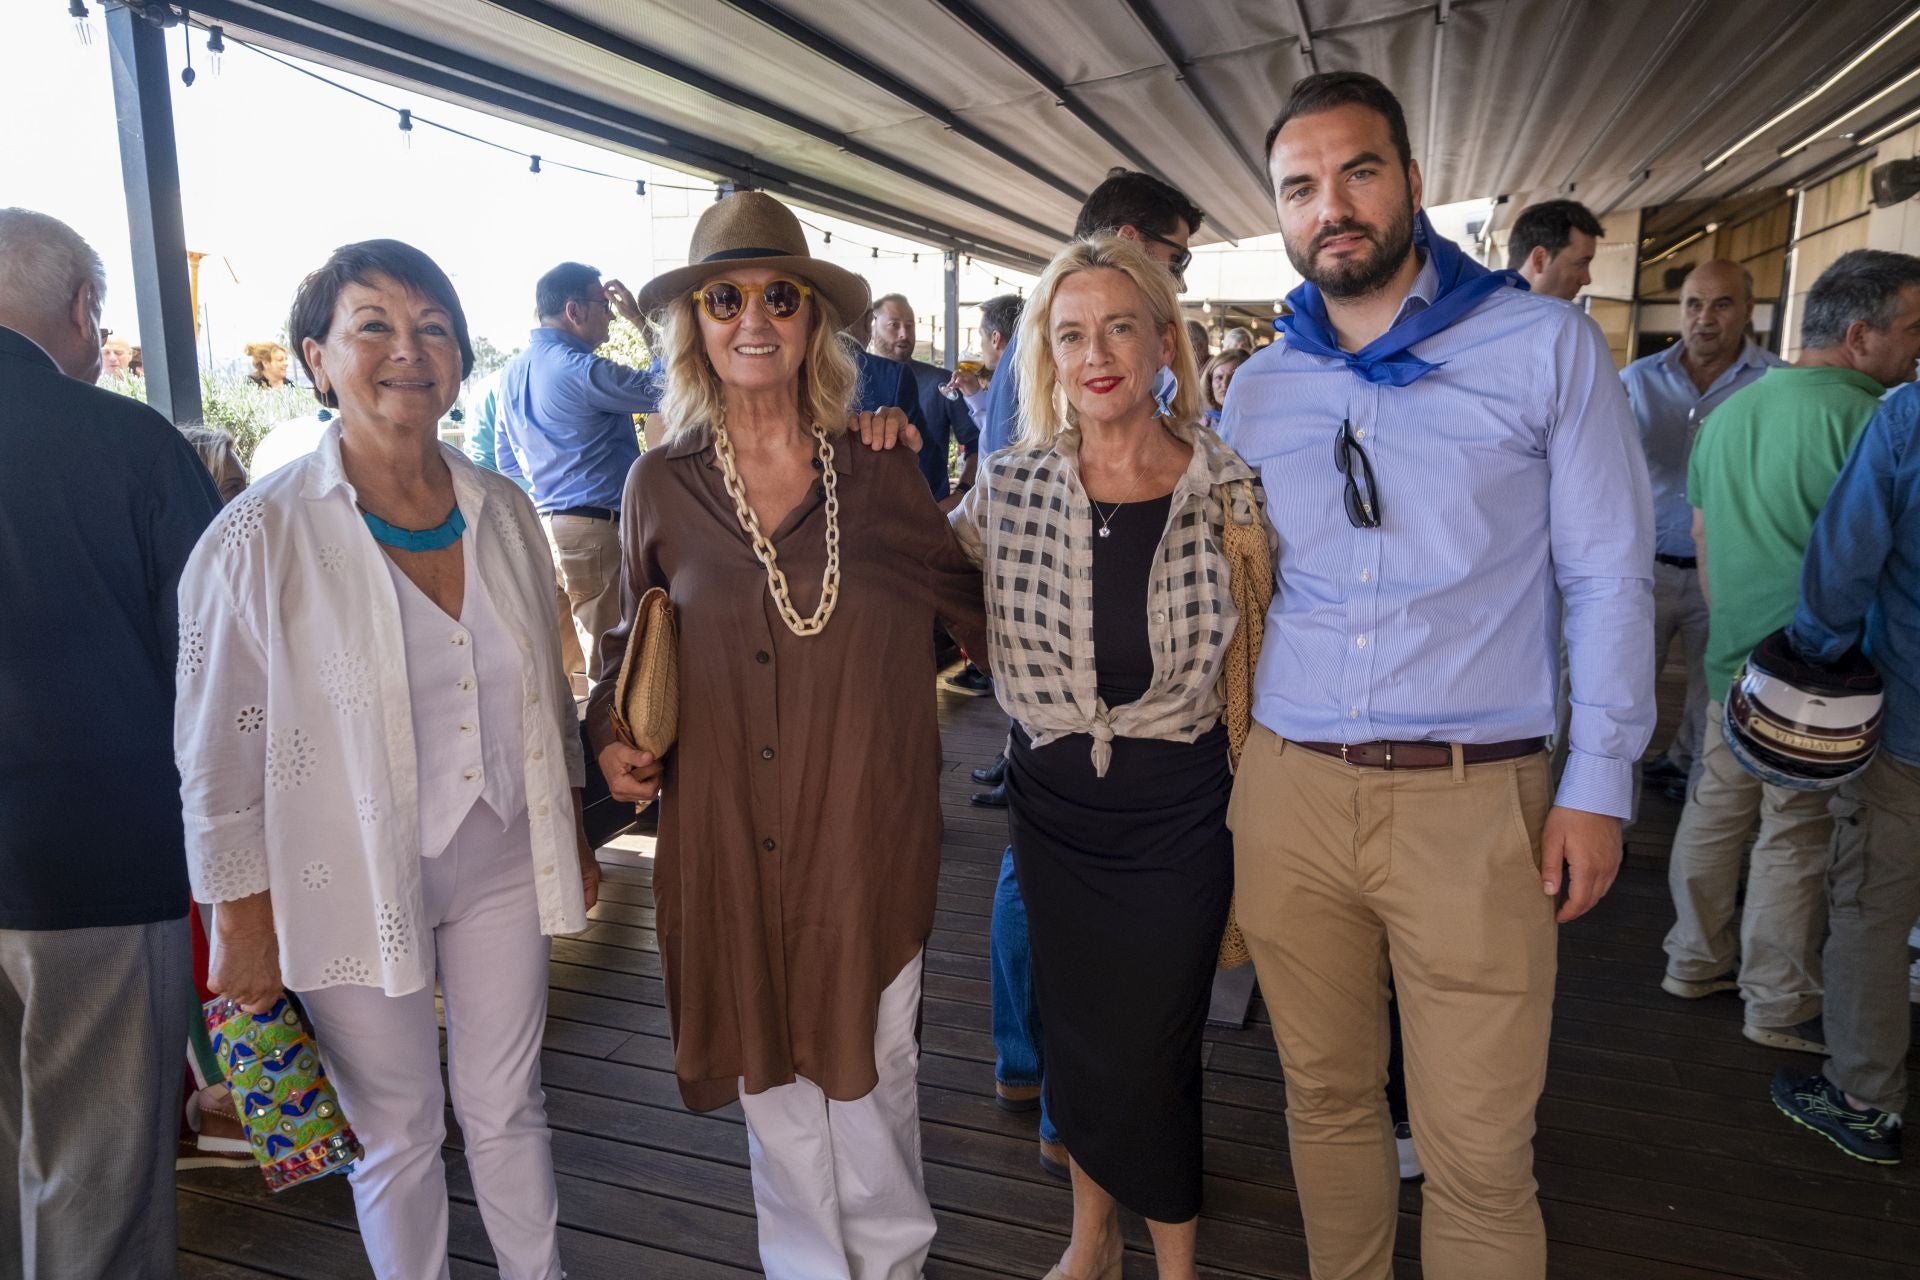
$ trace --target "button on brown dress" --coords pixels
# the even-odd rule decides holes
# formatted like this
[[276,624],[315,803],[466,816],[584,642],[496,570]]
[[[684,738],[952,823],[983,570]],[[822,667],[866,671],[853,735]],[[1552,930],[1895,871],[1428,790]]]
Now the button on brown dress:
[[[938,617],[972,654],[985,654],[981,580],[931,497],[910,450],[872,453],[856,439],[835,438],[842,577],[838,604],[824,632],[799,638],[786,627],[725,489],[711,446],[697,439],[650,451],[631,469],[623,497],[623,621],[603,640],[604,671],[618,671],[640,592],[666,587],[680,614],[680,727],[665,773],[653,879],[658,937],[682,1098],[694,1110],[716,1109],[737,1098],[806,1077],[836,1101],[858,1100],[877,1084],[873,1047],[879,994],[923,946],[931,930],[942,829],[937,790],[940,756],[931,634]],[[771,536],[796,610],[809,617],[821,597],[826,528],[823,485],[817,484]],[[593,688],[587,722],[596,753],[610,741],[611,680]]]

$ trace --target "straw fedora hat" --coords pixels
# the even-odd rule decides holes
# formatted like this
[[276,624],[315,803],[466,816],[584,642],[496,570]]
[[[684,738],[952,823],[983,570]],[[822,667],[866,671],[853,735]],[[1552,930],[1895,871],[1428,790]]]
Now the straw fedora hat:
[[641,311],[651,316],[666,307],[675,297],[690,293],[705,281],[745,267],[787,272],[811,285],[835,310],[840,327],[852,322],[870,308],[870,289],[858,275],[811,255],[799,220],[784,204],[759,191],[735,192],[713,204],[699,218],[691,240],[688,265],[658,275],[644,286],[637,299]]

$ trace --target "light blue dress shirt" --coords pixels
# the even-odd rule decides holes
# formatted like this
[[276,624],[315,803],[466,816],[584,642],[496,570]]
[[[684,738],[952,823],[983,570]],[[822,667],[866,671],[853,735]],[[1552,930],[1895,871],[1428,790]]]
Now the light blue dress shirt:
[[[1415,346],[1414,353],[1443,367],[1402,388],[1367,383],[1338,361],[1289,349],[1284,338],[1257,352],[1236,374],[1225,405],[1222,434],[1261,473],[1279,540],[1278,584],[1256,677],[1254,718],[1282,737],[1303,741],[1430,740],[1482,744],[1553,734],[1562,602],[1572,683],[1571,749],[1557,798],[1562,806],[1625,818],[1630,812],[1633,767],[1653,729],[1651,491],[1630,412],[1601,332],[1583,313],[1558,301],[1511,288],[1497,291],[1452,326]],[[1349,523],[1333,443],[1347,421],[1376,475],[1381,528],[1360,530]],[[1438,282],[1430,262],[1421,272],[1397,320],[1429,304]]]
[[596,356],[583,340],[555,328],[533,329],[528,347],[509,362],[501,374],[495,455],[498,471],[516,479],[524,475],[531,483],[535,506],[542,514],[587,505],[618,511],[627,474],[640,453],[632,414],[656,412],[660,397],[652,374]]
[[1803,568],[1800,603],[1788,636],[1797,650],[1817,662],[1832,663],[1861,641],[1882,675],[1886,697],[1883,749],[1906,763],[1920,764],[1920,385],[1907,384],[1885,399],[1863,432],[1814,525]]
[[1686,559],[1696,555],[1691,529],[1692,512],[1686,490],[1689,456],[1700,425],[1709,413],[1734,392],[1758,379],[1767,369],[1785,362],[1750,340],[1732,365],[1718,376],[1705,393],[1700,393],[1682,362],[1684,343],[1676,341],[1670,347],[1632,362],[1621,373],[1645,453],[1653,496],[1656,553]]
[[986,405],[984,420],[980,422],[980,452],[983,459],[1009,446],[1018,426],[1020,390],[1017,374],[1017,347],[1019,328],[1016,324],[994,372],[994,377],[985,391]]
[[[470,428],[466,442],[466,453],[471,461],[488,471],[499,471],[496,456],[497,425],[499,410],[499,375],[497,372],[484,380],[476,389],[478,397],[470,417]],[[523,491],[531,493],[531,483],[522,475],[511,477]]]

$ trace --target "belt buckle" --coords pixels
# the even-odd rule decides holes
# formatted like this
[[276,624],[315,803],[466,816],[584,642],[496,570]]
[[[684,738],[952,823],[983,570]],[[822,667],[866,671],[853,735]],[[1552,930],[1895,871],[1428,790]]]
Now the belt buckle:
[[1348,755],[1349,745],[1343,741],[1340,745],[1340,757],[1344,763],[1352,765]]

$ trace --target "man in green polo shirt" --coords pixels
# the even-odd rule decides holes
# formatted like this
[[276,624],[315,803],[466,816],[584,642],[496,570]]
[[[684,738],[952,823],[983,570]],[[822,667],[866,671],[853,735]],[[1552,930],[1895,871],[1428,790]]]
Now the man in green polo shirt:
[[[1746,1005],[1744,1035],[1769,1046],[1824,1054],[1819,949],[1825,916],[1831,823],[1827,794],[1764,785],[1739,766],[1720,733],[1724,698],[1739,666],[1761,639],[1792,620],[1810,530],[1845,461],[1887,388],[1912,380],[1920,353],[1920,257],[1860,249],[1840,257],[1814,284],[1807,298],[1801,359],[1792,366],[1776,368],[1725,400],[1703,423],[1692,448],[1687,493],[1710,624],[1705,666],[1710,698],[1701,773],[1691,786],[1672,850],[1669,879],[1678,919],[1664,942],[1668,958],[1663,990],[1688,999],[1739,988]],[[1758,820],[1739,932],[1734,924],[1742,848]]]

